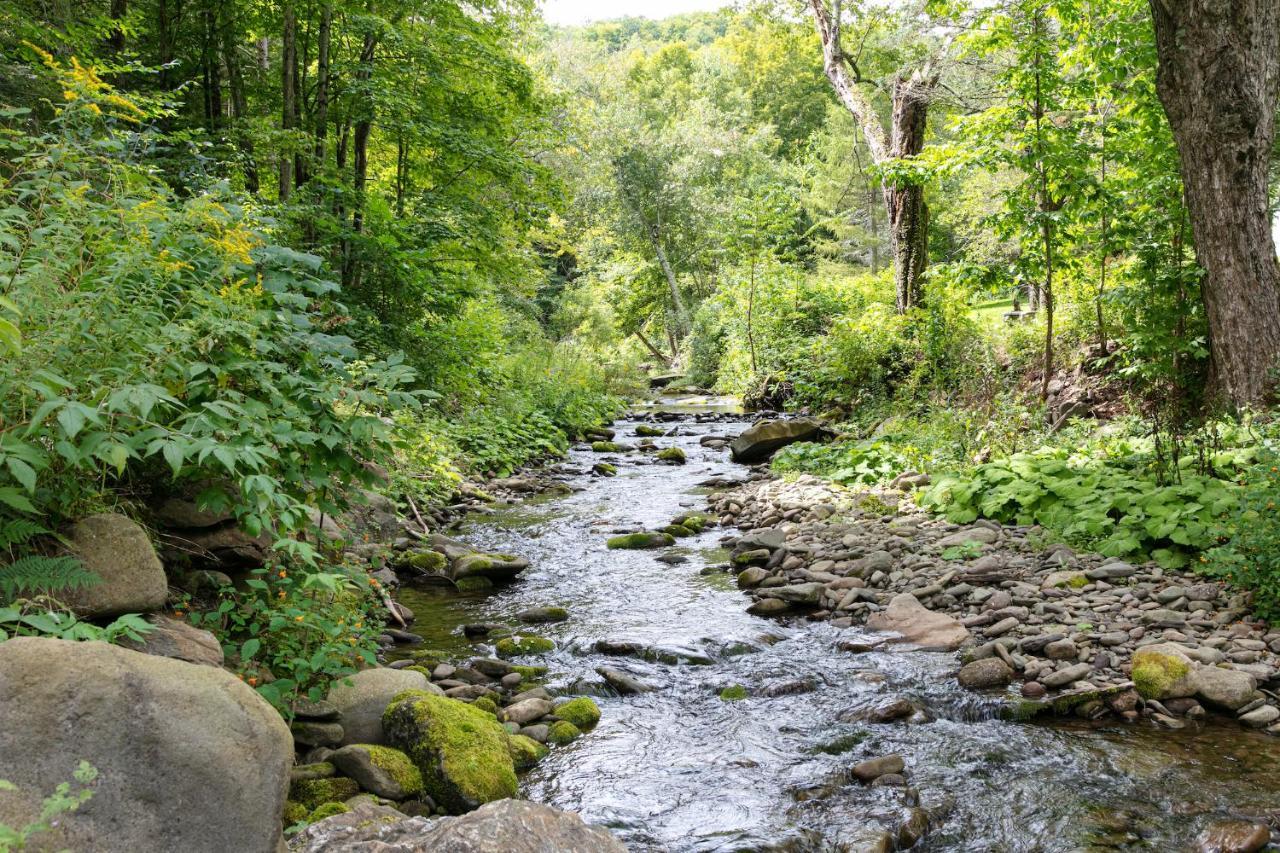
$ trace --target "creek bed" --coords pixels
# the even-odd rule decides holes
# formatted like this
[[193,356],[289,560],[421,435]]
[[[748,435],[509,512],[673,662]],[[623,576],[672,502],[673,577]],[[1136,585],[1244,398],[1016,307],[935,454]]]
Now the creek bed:
[[[586,820],[610,827],[634,851],[855,850],[904,819],[902,789],[861,786],[847,775],[854,762],[894,751],[904,756],[909,780],[931,818],[929,831],[914,849],[936,851],[1187,850],[1207,823],[1235,815],[1262,817],[1280,814],[1280,740],[1219,722],[1172,732],[1147,727],[1062,721],[1022,724],[994,719],[994,703],[955,684],[955,655],[897,650],[854,655],[836,650],[836,640],[857,634],[821,623],[782,623],[749,615],[729,573],[702,574],[704,567],[724,561],[719,527],[663,551],[608,551],[608,532],[625,526],[661,527],[682,510],[704,508],[702,479],[746,474],[721,451],[701,447],[700,436],[736,432],[741,425],[683,421],[675,438],[657,438],[659,446],[679,445],[689,457],[684,467],[655,464],[638,452],[622,457],[617,477],[570,476],[574,495],[525,502],[467,520],[459,536],[480,549],[523,555],[532,563],[518,582],[485,595],[408,588],[398,596],[415,611],[427,645],[464,654],[485,654],[461,637],[461,624],[509,621],[522,609],[555,604],[569,609],[569,621],[531,629],[556,641],[557,650],[536,660],[551,667],[551,686],[597,696],[604,716],[597,729],[547,758],[521,780],[527,798],[580,812]],[[841,723],[839,712],[877,697],[908,696],[927,708],[927,723]],[[601,665],[621,669],[660,688],[639,696],[613,696],[594,670]],[[650,660],[604,656],[593,649],[600,639],[635,641],[655,651]],[[578,448],[564,463],[586,473],[601,456]],[[671,407],[682,412],[731,410],[722,400]],[[747,688],[748,698],[729,702],[718,695],[735,684]],[[617,423],[618,441],[634,442],[634,421]],[[675,553],[688,561],[670,566],[654,558]]]

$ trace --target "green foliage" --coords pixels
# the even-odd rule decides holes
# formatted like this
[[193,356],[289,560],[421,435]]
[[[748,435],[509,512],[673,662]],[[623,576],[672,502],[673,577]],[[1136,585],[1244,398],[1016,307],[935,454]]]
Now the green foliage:
[[819,475],[844,485],[881,485],[912,467],[908,458],[894,441],[883,439],[851,442],[834,442],[829,444],[801,443],[788,446],[774,456],[772,468],[779,473],[809,473]]
[[1203,555],[1198,568],[1253,592],[1253,608],[1257,614],[1273,622],[1280,622],[1280,474],[1280,460],[1272,444],[1261,453],[1257,463],[1240,475],[1240,500],[1238,508],[1215,530],[1220,544]]
[[225,588],[216,604],[207,610],[190,612],[191,624],[212,631],[222,644],[230,666],[288,719],[297,701],[323,699],[331,683],[376,662],[377,640],[381,627],[377,582],[360,569],[337,566],[322,571],[308,566],[292,571],[278,565],[253,571],[242,592]]
[[[71,782],[63,782],[57,785],[53,793],[43,799],[38,817],[22,827],[10,827],[0,822],[0,853],[15,853],[29,849],[30,845],[39,843],[38,836],[53,830],[59,816],[75,812],[94,795],[93,786],[98,776],[98,770],[86,761],[81,760],[73,774],[73,780],[79,787],[74,791]],[[12,783],[0,779],[0,794],[19,790]]]
[[38,595],[85,588],[99,581],[96,575],[86,570],[79,561],[71,557],[34,554],[18,555],[38,537],[49,535],[50,531],[28,519],[16,518],[6,520],[0,519],[0,553],[7,553],[7,559],[0,563],[0,603],[9,602],[21,595]]
[[[1187,564],[1191,554],[1214,544],[1218,522],[1238,508],[1239,488],[1230,480],[1194,473],[1194,459],[1184,459],[1177,482],[1167,483],[1153,467],[1152,442],[1139,440],[1120,440],[1105,449],[1085,447],[1077,451],[1048,447],[976,466],[971,473],[941,477],[921,497],[922,506],[941,513],[954,523],[968,523],[980,517],[1024,525],[1039,524],[1074,543],[1091,547],[1110,557],[1152,557],[1167,568]],[[1255,450],[1248,447],[1221,452],[1215,462],[1219,471],[1233,472],[1248,464]]]
[[112,643],[122,640],[139,641],[153,629],[152,625],[136,614],[128,614],[118,617],[104,626],[81,620],[70,610],[55,599],[45,596],[38,596],[31,599],[19,599],[7,605],[0,606],[0,642],[15,636],[36,636],[75,641],[96,641]]

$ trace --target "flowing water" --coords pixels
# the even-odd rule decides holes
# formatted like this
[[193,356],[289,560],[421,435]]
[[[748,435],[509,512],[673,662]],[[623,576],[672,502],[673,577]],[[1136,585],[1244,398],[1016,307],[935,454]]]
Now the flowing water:
[[[480,548],[524,555],[532,564],[519,581],[492,594],[460,597],[427,590],[402,590],[431,646],[484,655],[461,638],[462,623],[507,620],[526,607],[560,604],[571,612],[567,622],[534,629],[557,642],[557,650],[539,661],[551,667],[551,686],[596,695],[604,716],[596,730],[552,754],[522,780],[523,794],[611,828],[634,851],[856,850],[877,830],[895,826],[904,816],[902,789],[862,787],[847,776],[853,763],[894,751],[905,756],[908,777],[930,817],[930,830],[915,849],[934,851],[1187,850],[1206,823],[1232,815],[1266,817],[1280,812],[1280,741],[1227,723],[1173,732],[1116,724],[1018,724],[993,719],[988,702],[956,686],[954,655],[902,650],[854,655],[836,650],[836,640],[855,635],[820,623],[785,624],[748,615],[730,574],[702,570],[725,560],[717,527],[668,551],[689,558],[676,566],[658,562],[654,552],[606,550],[605,538],[616,527],[663,525],[685,508],[702,508],[705,490],[695,484],[711,476],[743,476],[725,453],[700,447],[699,436],[737,432],[740,425],[680,422],[679,436],[656,441],[683,447],[690,461],[683,467],[645,464],[632,453],[612,479],[570,473],[571,496],[529,501],[469,520],[458,535]],[[839,723],[841,711],[891,696],[910,696],[928,709],[928,723]],[[594,671],[602,664],[622,669],[660,688],[640,696],[613,696]],[[651,660],[607,657],[592,650],[599,639],[638,641],[656,651]],[[586,472],[598,457],[579,449],[564,466]],[[722,701],[719,692],[741,684],[752,694],[740,701]],[[726,410],[715,401],[701,401],[674,410]],[[619,441],[632,441],[632,422],[618,423]]]

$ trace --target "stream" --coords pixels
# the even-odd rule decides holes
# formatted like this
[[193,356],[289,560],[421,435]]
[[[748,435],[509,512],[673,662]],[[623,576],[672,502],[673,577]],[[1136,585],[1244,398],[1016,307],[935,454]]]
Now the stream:
[[[1145,726],[1064,721],[1023,725],[994,719],[992,702],[955,684],[955,655],[897,650],[855,655],[837,650],[836,641],[858,635],[823,623],[784,623],[748,615],[731,573],[702,571],[726,560],[717,526],[666,551],[608,551],[604,539],[618,527],[659,527],[684,509],[703,509],[706,478],[746,474],[724,451],[700,447],[699,436],[737,433],[741,424],[679,422],[679,436],[655,441],[685,449],[688,465],[654,465],[639,452],[622,457],[616,478],[593,477],[588,471],[599,455],[576,448],[561,466],[575,494],[537,498],[467,519],[457,535],[482,549],[520,554],[532,562],[519,581],[489,594],[462,595],[431,589],[403,589],[399,597],[415,611],[427,645],[473,656],[490,652],[463,639],[462,624],[498,621],[515,624],[514,613],[533,606],[559,605],[569,609],[569,621],[531,629],[555,641],[557,650],[534,661],[550,666],[550,687],[596,696],[604,716],[598,727],[568,747],[557,748],[521,781],[526,798],[581,813],[586,820],[609,827],[634,851],[860,850],[904,819],[903,789],[860,785],[847,774],[856,762],[895,751],[905,757],[908,779],[930,819],[929,831],[913,849],[932,851],[1024,851],[1187,850],[1207,823],[1235,815],[1265,817],[1280,812],[1280,740],[1219,722],[1170,733]],[[840,711],[876,696],[914,697],[930,711],[927,723],[841,723]],[[615,696],[594,671],[599,665],[621,669],[659,687],[643,696]],[[654,651],[650,660],[604,656],[593,649],[600,639],[638,641]],[[748,699],[726,702],[718,693],[733,684],[747,687]],[[634,443],[634,420],[617,423],[618,441]],[[671,566],[655,559],[664,552],[688,558]],[[714,402],[673,409],[714,411]]]

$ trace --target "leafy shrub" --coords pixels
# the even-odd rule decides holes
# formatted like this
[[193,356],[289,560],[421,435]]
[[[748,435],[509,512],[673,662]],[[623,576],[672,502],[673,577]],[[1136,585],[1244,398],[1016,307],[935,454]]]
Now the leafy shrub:
[[1240,502],[1237,510],[1224,520],[1217,533],[1222,543],[1202,556],[1200,567],[1202,571],[1228,580],[1240,587],[1253,591],[1253,609],[1259,615],[1273,622],[1280,621],[1280,494],[1280,457],[1269,448],[1258,463],[1241,477]]
[[838,442],[829,444],[801,443],[787,446],[775,456],[772,467],[779,473],[806,473],[815,474],[845,485],[876,485],[889,481],[911,467],[907,457],[891,440],[869,440],[857,442]]
[[[21,827],[11,827],[0,822],[0,853],[8,853],[26,850],[35,837],[53,829],[58,816],[76,811],[94,795],[92,787],[98,776],[98,770],[82,759],[73,773],[73,780],[81,786],[74,793],[70,782],[60,783],[50,795],[43,799],[39,816],[33,821]],[[0,778],[0,792],[11,792],[19,790],[11,783]]]

